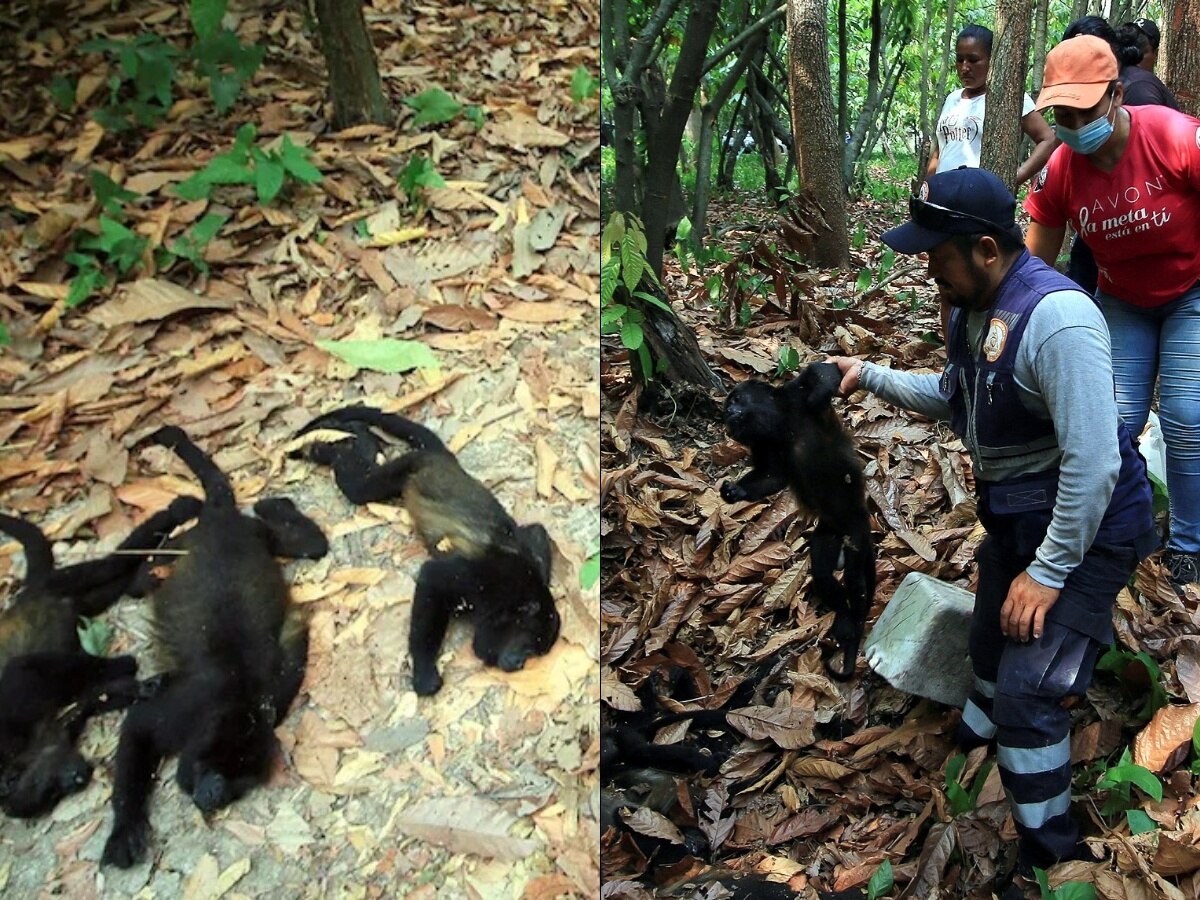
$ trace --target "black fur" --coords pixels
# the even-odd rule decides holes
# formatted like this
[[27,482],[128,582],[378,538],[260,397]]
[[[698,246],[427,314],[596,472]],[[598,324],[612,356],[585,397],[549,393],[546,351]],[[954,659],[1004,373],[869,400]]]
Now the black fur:
[[[831,632],[844,656],[840,672],[831,665],[832,651],[824,655],[827,670],[837,680],[847,680],[854,675],[855,660],[875,586],[875,555],[866,503],[864,472],[852,442],[832,409],[831,401],[840,384],[840,372],[833,363],[815,363],[806,367],[794,380],[779,388],[757,381],[742,382],[730,392],[725,405],[725,422],[731,437],[751,450],[752,470],[737,481],[728,480],[721,485],[721,497],[728,502],[762,499],[790,486],[800,506],[815,515],[818,522],[811,541],[813,589],[818,599],[836,615]],[[844,554],[843,585],[833,575]]]
[[[126,707],[141,696],[134,657],[97,658],[83,651],[76,629],[77,617],[99,615],[125,592],[143,558],[130,552],[56,569],[49,541],[34,523],[0,514],[0,529],[20,542],[25,552],[27,574],[22,588],[0,618],[0,809],[17,818],[45,814],[66,796],[89,784],[93,768],[74,747],[87,719],[100,712]],[[148,551],[158,548],[174,528],[197,515],[200,502],[183,497],[135,528],[120,546],[119,551]]]
[[[324,428],[346,432],[353,437],[338,442],[309,444],[302,452],[314,461],[332,466],[340,489],[355,504],[399,499],[412,516],[417,529],[433,557],[423,564],[417,579],[410,634],[414,688],[421,696],[436,693],[443,684],[435,664],[451,615],[469,611],[474,625],[473,651],[485,663],[511,672],[522,668],[527,658],[547,653],[559,634],[560,620],[549,589],[551,554],[549,537],[541,525],[518,526],[486,487],[469,475],[435,434],[409,419],[361,405],[335,411],[311,421],[298,434]],[[370,425],[404,440],[413,449],[384,464],[376,462],[382,448]]]
[[[179,542],[185,554],[154,595],[155,643],[167,666],[159,693],[127,714],[117,752],[113,825],[101,862],[124,868],[143,860],[149,844],[148,802],[159,760],[178,753],[177,782],[205,815],[224,807],[267,779],[277,745],[274,729],[283,720],[303,681],[308,647],[307,623],[297,608],[291,606],[288,587],[274,555],[309,555],[297,551],[321,549],[311,542],[314,525],[278,530],[238,512],[229,480],[180,428],[164,427],[149,439],[174,450],[201,481],[206,496],[197,525]],[[288,533],[301,534],[301,547],[288,546]],[[289,503],[286,519],[301,516]]]

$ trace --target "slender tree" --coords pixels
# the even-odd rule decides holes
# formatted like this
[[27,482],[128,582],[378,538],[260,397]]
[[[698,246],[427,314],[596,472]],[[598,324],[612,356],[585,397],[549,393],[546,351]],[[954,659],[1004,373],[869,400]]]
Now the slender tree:
[[992,58],[988,78],[987,107],[982,140],[980,166],[995,172],[1014,192],[1022,134],[1020,124],[1026,77],[1029,67],[1030,23],[1032,15],[1032,0],[997,0]]
[[788,0],[789,81],[793,138],[796,149],[799,184],[802,190],[813,198],[823,211],[824,221],[814,239],[814,260],[818,266],[833,267],[846,266],[850,262],[846,221],[845,194],[840,171],[841,155],[839,151],[842,142],[835,133],[836,113],[832,101],[832,89],[829,66],[826,0]]
[[394,118],[382,91],[374,49],[359,0],[313,0],[323,54],[326,60],[333,111],[332,124],[337,130],[366,122],[389,124]]

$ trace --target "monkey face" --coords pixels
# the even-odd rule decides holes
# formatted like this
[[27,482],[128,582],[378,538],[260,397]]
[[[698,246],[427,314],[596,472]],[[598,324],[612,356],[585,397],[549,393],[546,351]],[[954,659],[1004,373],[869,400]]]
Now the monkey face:
[[225,711],[213,725],[206,741],[192,753],[185,753],[178,764],[177,779],[181,788],[191,796],[195,805],[202,813],[209,814],[230,805],[268,777],[276,743],[270,716],[258,709],[238,708]]
[[35,749],[29,757],[14,762],[0,777],[0,807],[13,817],[24,818],[40,816],[48,812],[64,798],[80,791],[89,784],[92,776],[92,767],[68,741],[48,743]]
[[730,436],[739,443],[752,444],[771,434],[783,425],[774,394],[776,390],[764,382],[746,381],[735,387],[727,397],[724,410],[724,421]]
[[529,658],[547,653],[557,639],[561,622],[550,592],[537,578],[530,578],[523,586],[519,602],[512,606],[488,610],[476,619],[473,646],[475,654],[486,664],[507,671],[519,671]]

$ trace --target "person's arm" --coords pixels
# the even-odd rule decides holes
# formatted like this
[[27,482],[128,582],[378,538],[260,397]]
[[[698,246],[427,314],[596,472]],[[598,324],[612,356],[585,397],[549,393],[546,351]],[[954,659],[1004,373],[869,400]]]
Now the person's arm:
[[949,404],[940,391],[940,373],[920,373],[902,372],[850,357],[831,357],[828,361],[836,364],[842,374],[839,390],[840,395],[847,396],[860,388],[865,389],[893,404],[936,420],[948,420],[950,416]]
[[926,178],[932,177],[937,171],[937,166],[939,159],[940,151],[940,147],[935,136],[932,140],[932,147],[930,159],[927,167]]
[[1032,111],[1021,119],[1022,131],[1036,144],[1029,158],[1017,169],[1016,180],[1018,185],[1026,183],[1036,176],[1046,164],[1058,143],[1053,131],[1039,111]]
[[1065,227],[1051,228],[1032,220],[1026,231],[1025,244],[1031,255],[1038,257],[1052,267],[1056,264],[1058,255],[1061,250],[1065,234]]

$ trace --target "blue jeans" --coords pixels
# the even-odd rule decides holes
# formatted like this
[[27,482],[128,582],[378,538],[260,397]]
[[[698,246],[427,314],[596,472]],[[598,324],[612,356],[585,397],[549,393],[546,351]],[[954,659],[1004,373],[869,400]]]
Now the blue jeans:
[[1170,498],[1170,524],[1169,549],[1193,553],[1200,551],[1200,282],[1178,298],[1160,307],[1148,309],[1135,307],[1101,291],[1096,295],[1106,318],[1111,338],[1116,398],[1120,413],[1133,435],[1140,435],[1147,421],[1156,380],[1159,385],[1159,414],[1166,449],[1167,485]]

